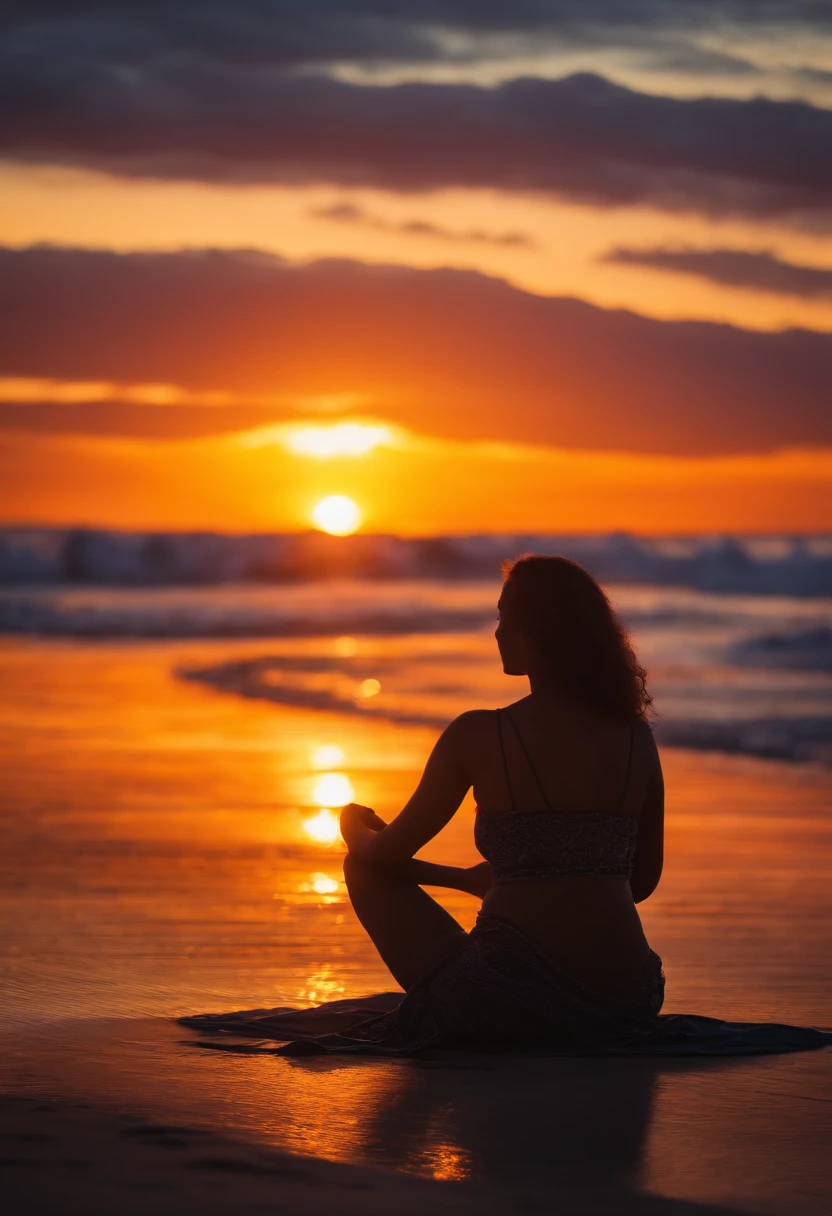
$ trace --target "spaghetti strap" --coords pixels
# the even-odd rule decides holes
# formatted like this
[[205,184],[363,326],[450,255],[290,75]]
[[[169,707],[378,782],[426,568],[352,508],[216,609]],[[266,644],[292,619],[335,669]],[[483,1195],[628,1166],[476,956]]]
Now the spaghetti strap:
[[502,733],[501,714],[499,707],[496,711],[496,719],[499,744],[502,760],[505,779],[512,811],[516,810],[512,788],[510,780]]
[[[506,710],[506,715],[513,728],[521,747],[545,805],[548,810],[553,811],[556,809],[550,804],[525,744],[517,726],[508,710]],[[512,802],[512,810],[514,806]]]
[[630,775],[633,749],[633,729],[631,723],[629,727],[629,740],[627,764],[625,774],[624,781],[616,809],[616,813],[620,813],[626,794],[628,788]]

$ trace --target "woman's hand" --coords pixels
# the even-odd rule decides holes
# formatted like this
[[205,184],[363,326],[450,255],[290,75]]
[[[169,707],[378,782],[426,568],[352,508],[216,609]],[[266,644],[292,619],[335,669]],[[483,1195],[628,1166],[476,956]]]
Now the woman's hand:
[[350,853],[360,853],[363,845],[387,825],[372,809],[354,803],[350,803],[342,809],[340,816],[340,826],[341,834]]

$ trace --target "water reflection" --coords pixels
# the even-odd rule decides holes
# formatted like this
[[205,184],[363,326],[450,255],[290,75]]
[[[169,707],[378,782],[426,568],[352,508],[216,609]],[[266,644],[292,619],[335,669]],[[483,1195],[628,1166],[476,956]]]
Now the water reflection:
[[311,887],[317,894],[326,895],[330,895],[337,891],[340,884],[338,881],[323,874],[317,874],[312,876]]
[[313,792],[313,802],[320,807],[341,807],[355,800],[355,795],[353,787],[349,779],[344,773],[334,772],[326,772],[317,779]]
[[338,977],[329,965],[325,964],[309,976],[304,986],[298,989],[296,995],[298,1000],[313,1004],[337,999],[343,996],[345,990]]
[[337,840],[340,834],[339,819],[329,808],[323,806],[317,814],[303,820],[303,829],[312,839],[319,843],[332,844]]
[[[470,1057],[449,1063],[443,1061],[407,1062],[398,1068],[396,1082],[363,1092],[359,1157],[438,1178],[477,1179],[509,1184],[554,1182],[573,1187],[600,1185],[634,1190],[639,1185],[657,1082],[663,1065],[645,1060],[588,1060]],[[333,1081],[332,1068],[348,1076],[332,1061],[291,1060],[292,1067],[303,1070],[313,1089],[326,1080]],[[303,1120],[300,1109],[292,1117]]]
[[430,1174],[434,1179],[448,1181],[454,1180],[461,1181],[471,1177],[471,1164],[469,1156],[457,1146],[443,1143],[436,1143],[432,1148],[424,1162],[424,1170],[419,1170]]
[[334,744],[324,744],[313,749],[311,755],[311,761],[315,768],[330,770],[336,768],[344,762],[345,754],[342,748]]
[[308,880],[301,883],[299,889],[302,894],[314,894],[320,896],[320,904],[329,904],[342,902],[340,897],[337,893],[341,885],[339,880],[327,874],[320,872],[311,874]]

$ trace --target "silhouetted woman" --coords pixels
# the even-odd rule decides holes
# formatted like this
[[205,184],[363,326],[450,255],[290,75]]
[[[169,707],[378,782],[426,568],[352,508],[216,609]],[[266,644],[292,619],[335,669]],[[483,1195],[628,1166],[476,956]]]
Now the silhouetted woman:
[[[343,869],[354,910],[406,995],[397,1010],[317,1042],[328,1050],[405,1052],[436,1043],[491,1047],[556,1046],[599,1047],[630,1043],[652,1030],[663,999],[661,960],[648,946],[635,905],[654,892],[662,871],[663,783],[658,753],[644,713],[650,702],[643,671],[601,588],[583,568],[564,557],[529,555],[505,566],[496,638],[505,673],[529,677],[530,694],[504,709],[465,712],[448,726],[434,748],[416,792],[389,826],[368,809],[351,803],[341,814],[341,830],[349,851]],[[475,841],[486,862],[466,870],[414,861],[414,855],[447,824],[472,786],[477,806]],[[485,897],[475,928],[467,935],[453,917],[422,890],[421,884],[452,887]]]
[[[664,794],[659,756],[644,714],[650,702],[642,669],[601,588],[582,567],[563,557],[529,555],[506,565],[496,637],[505,673],[529,676],[530,694],[505,709],[463,713],[439,737],[414,796],[389,826],[367,808],[352,804],[341,813],[342,833],[349,851],[343,868],[354,909],[404,993],[333,1002],[306,1011],[256,1010],[190,1016],[179,1020],[200,1031],[280,1039],[276,1054],[340,1052],[405,1055],[430,1047],[624,1054],[735,1055],[811,1050],[832,1044],[832,1032],[783,1024],[737,1023],[691,1014],[659,1015],[665,990],[660,958],[648,947],[635,905],[654,892],[662,871]],[[472,786],[477,804],[474,839],[486,862],[463,870],[414,860],[414,855],[447,824]],[[484,898],[475,926],[469,934],[420,887],[424,885],[450,886]]]
[[[389,826],[367,808],[352,804],[341,813],[342,833],[349,851],[343,868],[354,909],[404,993],[333,1002],[306,1011],[256,1010],[190,1016],[180,1021],[198,1030],[282,1040],[276,1054],[342,1052],[402,1055],[437,1046],[588,1053],[734,1055],[813,1050],[832,1043],[832,1032],[783,1024],[737,1023],[691,1014],[659,1015],[665,990],[660,960],[646,942],[635,905],[654,892],[662,872],[664,795],[660,761],[645,715],[649,703],[644,673],[602,590],[583,568],[563,557],[529,555],[506,565],[496,635],[505,673],[529,676],[530,694],[505,709],[464,713],[443,732],[429,759],[417,791]],[[486,862],[463,870],[414,860],[414,855],[447,824],[472,786],[477,804],[474,839]],[[420,888],[424,885],[447,886],[483,897],[482,909],[470,934]]]

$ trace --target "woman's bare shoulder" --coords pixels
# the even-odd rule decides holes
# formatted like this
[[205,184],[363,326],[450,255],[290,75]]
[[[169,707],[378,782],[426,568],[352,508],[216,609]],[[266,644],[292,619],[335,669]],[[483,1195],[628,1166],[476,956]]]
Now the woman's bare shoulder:
[[493,709],[473,709],[462,713],[452,721],[446,729],[443,736],[448,741],[465,748],[491,745],[495,741],[497,726],[497,711]]
[[642,754],[650,765],[660,768],[660,759],[652,724],[643,717],[636,720],[633,724],[633,735]]
[[497,711],[484,709],[475,709],[464,712],[451,721],[445,733],[460,738],[469,738],[478,736],[488,729],[493,731]]
[[650,722],[647,718],[640,716],[633,723],[633,729],[634,733],[640,736],[653,747],[656,746],[654,734],[654,724]]

